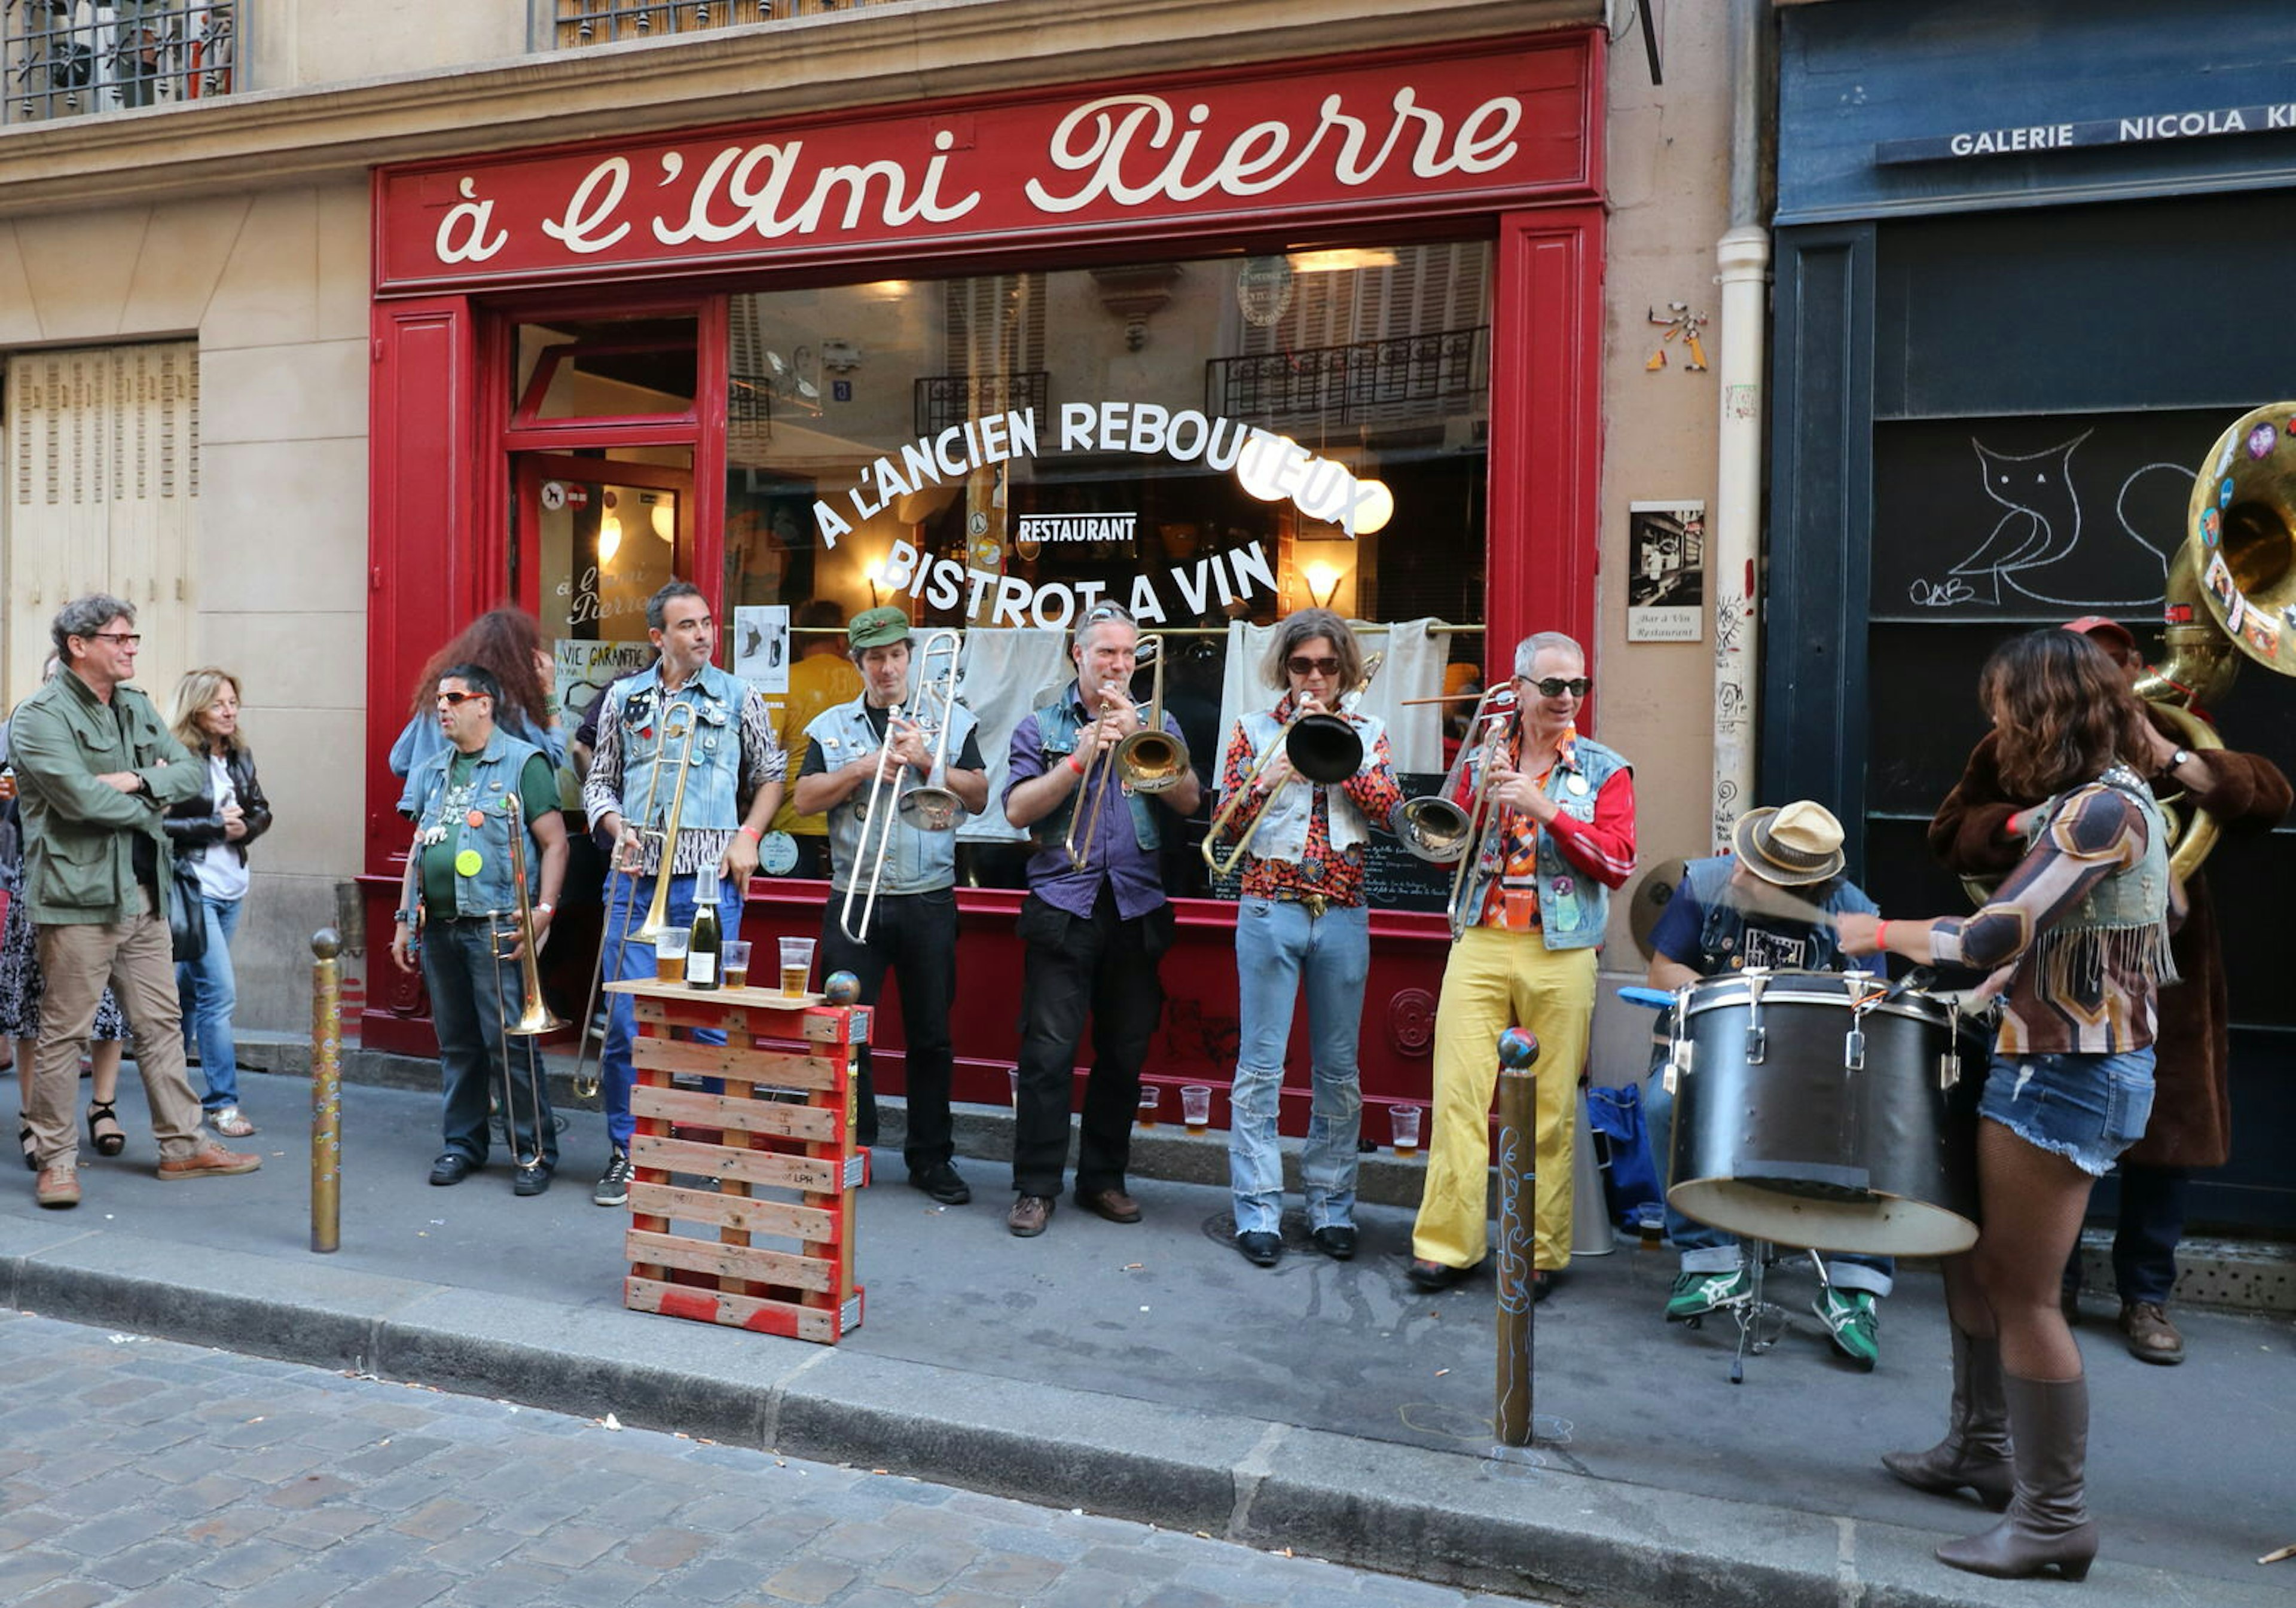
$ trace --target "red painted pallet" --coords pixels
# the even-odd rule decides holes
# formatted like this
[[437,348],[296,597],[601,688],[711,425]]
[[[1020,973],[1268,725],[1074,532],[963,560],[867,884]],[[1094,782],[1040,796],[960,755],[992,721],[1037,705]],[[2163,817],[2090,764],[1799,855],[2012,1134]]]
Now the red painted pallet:
[[[676,984],[641,981],[609,984],[609,991],[631,996],[636,1017],[633,1163],[625,1302],[627,1308],[832,1344],[862,1323],[865,1291],[854,1279],[855,1191],[867,1183],[868,1155],[852,1139],[857,1050],[867,1042],[870,1011],[750,987],[698,992]],[[673,1036],[679,1029],[719,1028],[729,1041],[718,1047]],[[723,1093],[676,1086],[678,1077],[722,1080]],[[794,1250],[753,1244],[758,1237],[794,1242]]]

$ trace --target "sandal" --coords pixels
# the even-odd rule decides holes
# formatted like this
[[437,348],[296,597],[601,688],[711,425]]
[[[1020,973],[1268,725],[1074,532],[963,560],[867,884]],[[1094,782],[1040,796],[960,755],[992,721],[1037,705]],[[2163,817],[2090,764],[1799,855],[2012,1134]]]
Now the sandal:
[[255,1126],[244,1117],[239,1107],[233,1106],[221,1108],[211,1114],[210,1122],[216,1132],[224,1137],[237,1139],[252,1136],[258,1131]]
[[32,1130],[27,1122],[20,1127],[20,1141],[28,1170],[38,1171],[37,1142]]
[[[112,1102],[91,1103],[87,1110],[86,1118],[91,1142],[99,1155],[109,1157],[119,1155],[125,1148],[126,1138]],[[110,1131],[102,1131],[98,1124],[108,1124]]]

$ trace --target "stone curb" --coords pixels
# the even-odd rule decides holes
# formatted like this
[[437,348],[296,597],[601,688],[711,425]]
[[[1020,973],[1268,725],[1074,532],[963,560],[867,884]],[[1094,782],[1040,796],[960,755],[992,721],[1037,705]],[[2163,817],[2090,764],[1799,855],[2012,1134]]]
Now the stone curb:
[[[1567,1447],[1500,1459],[1398,1445],[686,1325],[603,1305],[587,1310],[219,1251],[201,1256],[196,1283],[186,1277],[179,1247],[45,1220],[0,1226],[0,1297],[17,1309],[596,1418],[893,1473],[1319,1557],[1443,1584],[1617,1608],[1949,1608],[2042,1602],[2055,1585],[1981,1581],[1948,1571],[1928,1555],[1941,1534],[1594,1479],[1566,1468]],[[2100,1563],[2081,1599],[2092,1608],[2148,1608],[2201,1597],[2223,1608],[2286,1604],[2285,1592],[2106,1563]]]

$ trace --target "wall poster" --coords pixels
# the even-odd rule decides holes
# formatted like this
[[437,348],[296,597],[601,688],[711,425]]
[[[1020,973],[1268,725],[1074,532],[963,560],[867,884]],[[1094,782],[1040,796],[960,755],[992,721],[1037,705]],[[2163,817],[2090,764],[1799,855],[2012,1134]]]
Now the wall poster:
[[1703,640],[1704,504],[1702,499],[1630,502],[1629,562],[1626,639],[1631,642],[1696,642]]

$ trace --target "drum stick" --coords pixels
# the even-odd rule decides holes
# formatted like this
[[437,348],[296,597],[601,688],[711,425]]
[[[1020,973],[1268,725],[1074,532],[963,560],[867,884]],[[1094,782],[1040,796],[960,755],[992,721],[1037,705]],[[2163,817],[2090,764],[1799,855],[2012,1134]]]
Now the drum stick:
[[1804,922],[1813,926],[1831,927],[1836,925],[1834,917],[1819,905],[1796,896],[1773,885],[1765,884],[1750,888],[1742,882],[1734,882],[1729,888],[1729,901],[1742,909]]
[[1467,691],[1458,693],[1431,697],[1398,700],[1397,706],[1404,707],[1441,704],[1458,701],[1470,701],[1478,699],[1483,695],[1479,691]]

